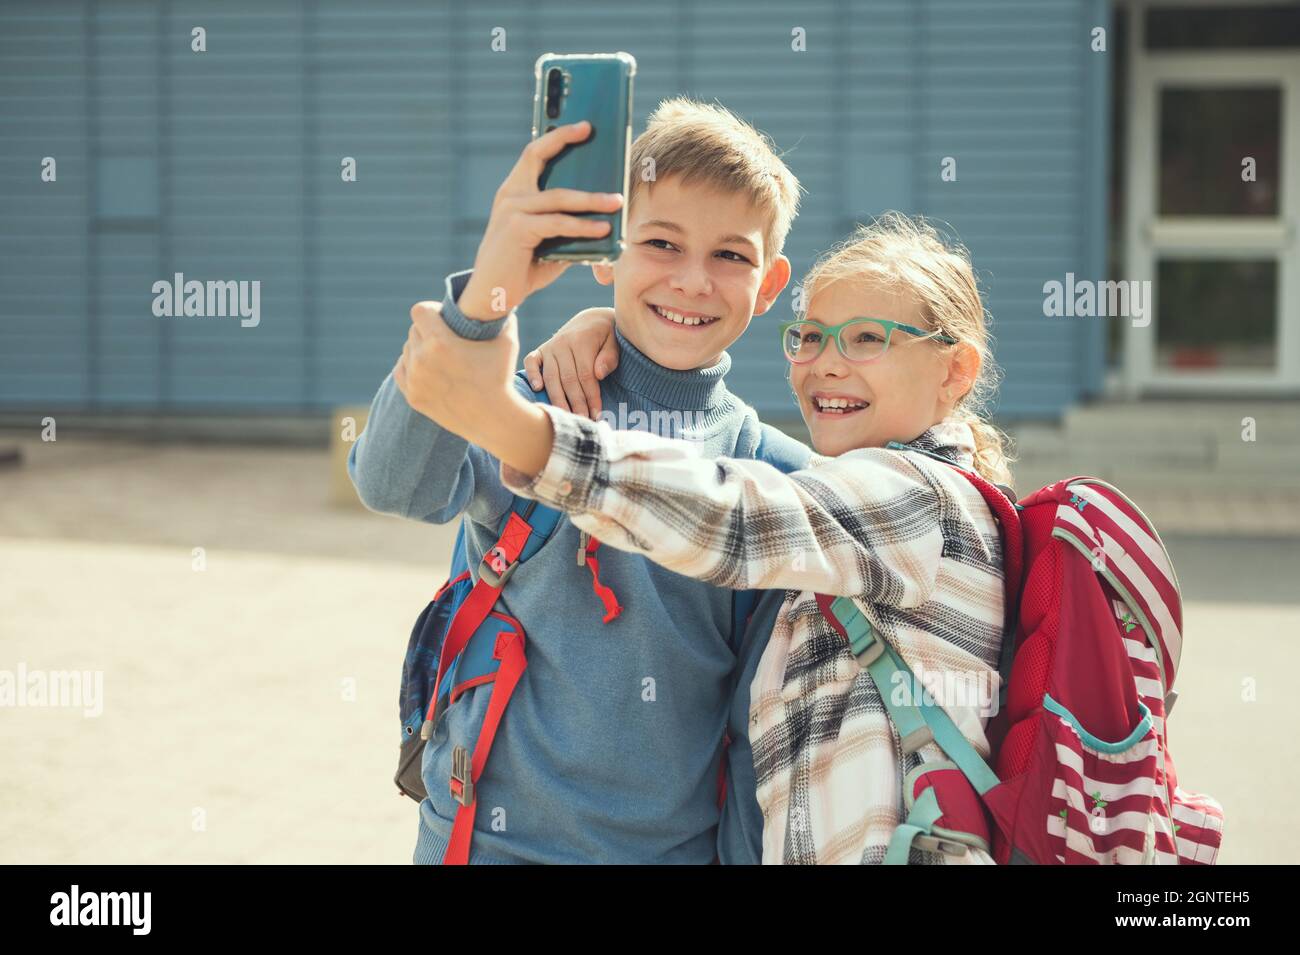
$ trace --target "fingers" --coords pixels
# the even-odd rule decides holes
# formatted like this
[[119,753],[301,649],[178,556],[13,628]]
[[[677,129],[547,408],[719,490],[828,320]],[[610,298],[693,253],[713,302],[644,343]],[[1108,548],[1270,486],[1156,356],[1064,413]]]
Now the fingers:
[[[591,336],[566,338],[562,336],[556,336],[559,343],[555,346],[557,354],[562,353],[575,368],[576,383],[582,394],[585,403],[593,420],[599,415],[601,403],[599,381],[595,371],[596,364],[602,342],[595,341]],[[565,368],[561,365],[561,377],[563,381]]]
[[561,125],[537,138],[526,146],[506,182],[514,187],[511,191],[523,191],[529,183],[535,191],[538,180],[547,161],[556,156],[568,145],[586,140],[591,132],[591,124],[584,120],[578,123]]
[[617,368],[619,363],[619,353],[616,338],[611,332],[604,340],[593,364],[595,377],[601,380]]
[[588,408],[588,416],[593,420],[597,420],[601,411],[601,393],[598,379],[589,365],[586,371],[579,365],[578,372],[578,380]]
[[409,344],[404,346],[403,350],[396,363],[393,370],[393,375],[394,381],[401,393],[405,396],[407,388],[406,363],[408,355]]
[[436,301],[423,301],[415,304],[410,311],[410,316],[412,323],[412,327],[418,334],[421,339],[433,333],[435,329],[435,323],[442,322],[441,311],[441,303]]
[[[595,360],[593,355],[584,351],[578,346],[566,355],[573,368],[573,379],[565,379],[565,365],[561,365],[561,379],[565,384],[575,411],[585,414],[594,420],[598,417],[601,409],[601,395],[599,383],[594,371]],[[579,401],[585,407],[586,411],[579,411]]]
[[541,370],[543,361],[540,349],[534,349],[525,356],[523,364],[530,385],[534,391],[539,390],[544,384]]
[[561,382],[557,361],[545,361],[542,368],[543,381],[547,391],[548,399],[553,406],[566,410],[572,410],[567,399],[564,388]]
[[604,236],[609,232],[611,225],[608,221],[600,219],[589,219],[558,213],[529,215],[528,226],[533,238],[538,241],[554,237],[596,238]]
[[440,302],[426,301],[417,303],[410,310],[411,325],[409,326],[406,340],[393,372],[394,381],[405,396],[407,388],[409,363],[412,357],[426,341],[437,336],[437,325],[442,323]]
[[520,209],[531,214],[537,214],[553,212],[576,213],[582,212],[611,213],[616,211],[622,206],[623,198],[620,193],[601,193],[562,188],[542,190],[534,195],[520,197],[516,200]]
[[586,390],[583,386],[575,361],[575,357],[569,349],[557,349],[552,352],[549,363],[557,367],[559,381],[570,409],[575,413],[588,418],[590,413]]

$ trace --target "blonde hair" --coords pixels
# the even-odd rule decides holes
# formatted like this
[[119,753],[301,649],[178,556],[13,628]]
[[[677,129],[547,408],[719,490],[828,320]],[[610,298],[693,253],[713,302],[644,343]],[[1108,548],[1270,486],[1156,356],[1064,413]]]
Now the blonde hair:
[[[768,227],[764,233],[764,266],[780,254],[798,208],[801,184],[778,155],[771,139],[724,107],[680,97],[663,100],[650,116],[645,130],[633,143],[630,161],[629,209],[641,185],[650,188],[654,181],[679,174],[682,183],[707,183],[728,192],[741,193],[768,216]],[[652,179],[644,179],[646,171],[653,171]]]
[[986,314],[967,250],[958,243],[948,243],[926,219],[891,211],[856,229],[851,236],[820,258],[804,279],[804,301],[809,301],[816,291],[838,280],[873,281],[887,288],[903,288],[916,299],[927,326],[972,346],[981,358],[980,373],[968,392],[955,403],[952,416],[969,425],[975,437],[975,468],[981,476],[995,483],[1012,485],[1010,439],[983,416],[988,400],[996,390],[1000,372],[993,360]]

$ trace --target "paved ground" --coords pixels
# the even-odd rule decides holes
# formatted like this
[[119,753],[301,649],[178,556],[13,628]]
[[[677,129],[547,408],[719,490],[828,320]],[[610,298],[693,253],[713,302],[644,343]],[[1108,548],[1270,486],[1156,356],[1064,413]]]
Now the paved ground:
[[[0,469],[0,670],[97,670],[103,673],[103,714],[95,718],[69,707],[0,707],[0,747],[7,779],[0,791],[0,862],[409,862],[416,825],[415,806],[393,790],[396,685],[409,624],[442,577],[451,532],[328,505],[328,470],[324,451],[162,446],[62,434],[53,445],[19,438],[24,464]],[[1300,634],[1300,543],[1293,539],[1177,538],[1169,541],[1187,598],[1187,645],[1170,739],[1185,787],[1214,793],[1229,813],[1223,862],[1289,862],[1300,859],[1300,834],[1289,823],[1287,796],[1296,783],[1297,704],[1287,682]],[[193,549],[202,547],[207,569],[195,571]]]

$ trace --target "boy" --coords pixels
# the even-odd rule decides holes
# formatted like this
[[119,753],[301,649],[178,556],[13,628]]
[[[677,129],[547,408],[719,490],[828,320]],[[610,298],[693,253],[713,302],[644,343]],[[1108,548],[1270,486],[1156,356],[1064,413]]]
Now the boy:
[[[474,785],[475,812],[469,862],[711,862],[717,852],[717,749],[727,722],[741,634],[732,630],[733,595],[608,548],[590,561],[589,541],[565,520],[510,580],[503,598],[527,632],[527,663]],[[687,422],[670,436],[691,436],[705,453],[762,458],[787,471],[803,466],[809,450],[767,427],[726,389],[727,348],[774,300],[790,279],[790,263],[780,252],[798,203],[798,182],[760,134],[722,108],[673,99],[660,105],[632,149],[627,248],[614,266],[593,266],[596,281],[614,286],[620,366],[601,383],[606,408],[619,408],[618,420]],[[374,400],[368,425],[352,450],[348,468],[364,504],[375,510],[442,524],[464,513],[472,558],[493,545],[513,495],[502,485],[496,460],[419,413],[423,398],[455,387],[454,376],[431,374],[427,353],[448,330],[461,338],[492,339],[526,296],[555,280],[566,264],[533,261],[533,249],[547,236],[600,236],[609,226],[573,214],[616,211],[623,197],[536,188],[545,161],[591,132],[585,123],[556,129],[528,145],[498,192],[472,272],[451,275],[442,305],[418,303],[402,356]],[[450,786],[453,748],[473,750],[488,707],[491,686],[472,687],[446,711],[426,749],[422,775],[429,795],[421,804],[415,862],[443,862],[458,807]],[[521,375],[513,383],[525,397],[536,398]]]

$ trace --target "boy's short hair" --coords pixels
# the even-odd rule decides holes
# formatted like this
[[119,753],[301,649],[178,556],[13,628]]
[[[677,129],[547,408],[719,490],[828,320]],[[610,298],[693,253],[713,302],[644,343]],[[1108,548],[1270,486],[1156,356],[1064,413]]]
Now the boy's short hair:
[[768,215],[768,226],[764,234],[764,267],[780,253],[798,209],[800,183],[778,155],[770,138],[722,106],[676,97],[662,101],[648,119],[646,129],[633,143],[631,157],[629,209],[640,188],[672,175],[680,175],[682,184],[703,183],[746,195]]

